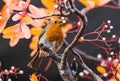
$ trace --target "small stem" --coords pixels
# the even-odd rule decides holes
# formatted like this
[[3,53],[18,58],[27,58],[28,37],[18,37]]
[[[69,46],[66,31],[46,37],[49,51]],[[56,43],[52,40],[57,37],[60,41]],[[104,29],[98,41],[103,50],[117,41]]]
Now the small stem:
[[47,15],[39,18],[32,18],[35,19],[42,19],[54,16],[59,16],[62,17],[60,16],[66,17],[68,15],[63,14],[65,15],[57,14],[49,14],[51,15]]
[[96,81],[103,81],[100,77],[91,70],[84,62],[79,54],[77,54],[78,57],[82,67],[88,71],[94,78]]

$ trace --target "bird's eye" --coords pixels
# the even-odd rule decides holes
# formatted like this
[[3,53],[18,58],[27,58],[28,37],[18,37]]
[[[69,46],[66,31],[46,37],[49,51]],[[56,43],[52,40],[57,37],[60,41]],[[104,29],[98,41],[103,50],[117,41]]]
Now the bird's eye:
[[57,21],[54,22],[57,23]]

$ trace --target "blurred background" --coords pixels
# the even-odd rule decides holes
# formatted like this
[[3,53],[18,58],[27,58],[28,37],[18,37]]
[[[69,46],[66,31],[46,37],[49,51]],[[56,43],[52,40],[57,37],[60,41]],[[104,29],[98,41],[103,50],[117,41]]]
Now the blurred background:
[[[31,60],[30,56],[31,51],[29,47],[29,43],[31,42],[31,39],[28,40],[24,39],[20,40],[18,44],[14,47],[10,47],[9,44],[9,40],[5,39],[2,38],[2,35],[0,35],[0,60],[2,63],[2,69],[10,69],[11,65],[12,66],[18,67],[25,72],[24,73],[23,75],[18,75],[18,79],[16,79],[13,77],[12,76],[12,81],[30,81],[29,79],[29,75],[30,75],[34,72],[38,73],[39,75],[40,73],[50,80],[51,81],[62,81],[61,77],[59,76],[59,72],[58,72],[56,64],[53,62],[50,68],[45,73],[44,69],[47,64],[48,60],[48,58],[45,58],[43,62],[42,61],[42,66],[36,71],[27,67],[28,62]],[[92,10],[87,13],[88,21],[88,25],[86,29],[87,32],[93,31],[102,24],[103,21],[111,20],[111,22],[114,27],[111,34],[114,34],[120,36],[120,10],[116,9],[106,8],[100,7],[102,8],[96,8]],[[96,57],[98,53],[102,53],[104,57],[105,54],[103,50],[97,47],[87,43],[84,43],[78,46],[82,51],[83,51]],[[43,6],[40,2],[39,0],[32,0],[32,2],[31,3],[39,7]],[[75,6],[80,10],[85,7],[81,4],[76,1]],[[94,69],[96,68],[92,66],[95,64],[91,63],[86,64],[91,68]],[[0,9],[2,9],[2,6],[5,4],[1,1],[3,0],[0,0]],[[80,81],[88,81],[86,80],[81,78]],[[8,26],[12,24],[10,21],[7,25]],[[45,80],[40,80],[43,81]]]

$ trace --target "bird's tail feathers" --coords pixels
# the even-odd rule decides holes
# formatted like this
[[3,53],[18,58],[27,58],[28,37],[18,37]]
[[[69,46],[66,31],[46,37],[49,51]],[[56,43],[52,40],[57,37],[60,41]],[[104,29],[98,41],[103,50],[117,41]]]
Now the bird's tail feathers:
[[41,52],[37,52],[37,53],[33,58],[28,64],[28,68],[29,67],[36,70],[40,67],[42,59],[44,58],[39,56],[40,54],[39,53]]

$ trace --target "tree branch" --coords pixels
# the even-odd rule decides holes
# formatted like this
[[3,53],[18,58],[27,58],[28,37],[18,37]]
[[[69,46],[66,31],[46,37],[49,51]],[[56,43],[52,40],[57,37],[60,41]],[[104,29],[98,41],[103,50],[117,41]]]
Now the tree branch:
[[[71,51],[74,53],[77,53],[83,58],[81,59],[85,59],[83,60],[91,63],[98,64],[100,63],[100,60],[88,54],[87,54],[79,49],[75,47],[73,47]],[[64,41],[65,45],[68,46],[69,45],[67,41],[65,39]]]
[[[88,71],[94,78],[96,81],[103,81],[100,77],[93,72],[84,62],[82,58],[83,56],[89,58],[90,62],[92,59],[93,60],[92,64],[93,63],[97,61],[96,65],[97,64],[100,63],[100,60],[97,60],[97,58],[90,56],[84,54],[84,52],[82,52],[76,48],[74,47],[72,50],[73,53],[77,56],[82,67]],[[67,43],[66,40],[65,42]],[[82,56],[82,57],[81,58],[81,56]],[[90,60],[90,59],[91,59],[91,60]]]
[[[72,13],[76,15],[81,18],[82,22],[83,20],[83,26],[82,24],[79,30],[79,31],[74,39],[71,44],[67,47],[63,53],[61,60],[61,69],[63,69],[67,68],[67,57],[69,53],[69,52],[75,45],[78,41],[84,31],[84,30],[87,25],[87,20],[86,16],[81,13],[74,5],[74,3],[73,5],[71,0],[66,0],[67,9]],[[69,7],[68,8],[68,6],[69,6]]]
[[120,0],[114,1],[116,0],[111,0],[113,4],[118,5],[116,6],[120,6]]
[[42,49],[43,47],[42,51],[43,50],[48,53],[49,53],[49,56],[54,60],[58,67],[59,72],[61,76],[64,81],[76,81],[71,72],[71,70],[68,63],[67,62],[67,66],[68,68],[63,70],[62,68],[61,70],[61,60],[60,62],[61,58],[60,55],[59,57],[57,53],[50,49],[48,48],[50,47],[47,47],[43,46]]

